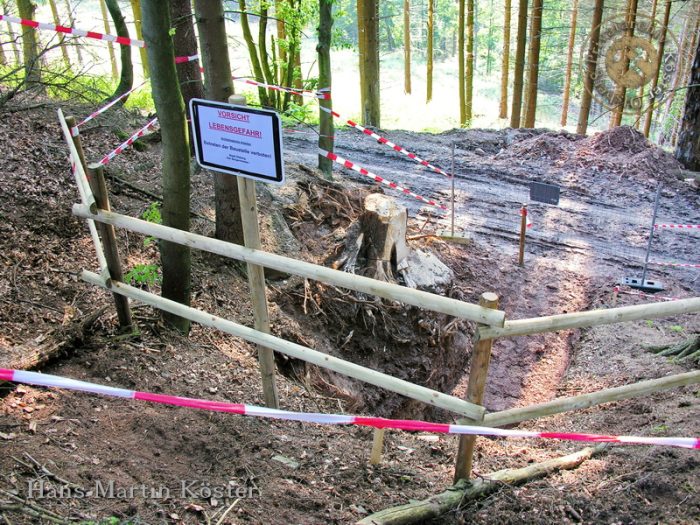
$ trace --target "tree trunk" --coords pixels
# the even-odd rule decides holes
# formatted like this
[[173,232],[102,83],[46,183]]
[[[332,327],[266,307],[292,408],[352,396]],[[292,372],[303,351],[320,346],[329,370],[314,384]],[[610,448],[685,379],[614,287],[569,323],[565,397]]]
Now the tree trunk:
[[529,54],[528,62],[529,62],[527,85],[528,90],[526,107],[523,128],[534,128],[536,119],[537,96],[538,88],[539,59],[541,44],[542,18],[542,0],[533,0],[532,7],[532,18]]
[[277,85],[282,85],[286,76],[286,70],[287,52],[285,46],[281,43],[286,41],[286,25],[284,19],[285,17],[283,5],[287,0],[275,0],[275,10],[277,34],[277,51],[279,64]]
[[689,86],[686,94],[685,107],[678,137],[678,142],[675,152],[675,156],[687,169],[695,171],[700,171],[700,39],[698,39],[698,43],[691,71]]
[[410,22],[410,0],[404,0],[403,5],[403,29],[404,33],[403,37],[404,55],[404,90],[406,94],[411,94],[411,45]]
[[[331,89],[332,85],[331,64],[330,46],[331,46],[333,19],[332,12],[333,0],[319,0],[319,18],[317,51],[318,55],[319,79],[319,87]],[[334,117],[326,111],[319,110],[319,148],[330,152],[334,151]],[[327,180],[332,179],[332,161],[324,156],[318,155],[318,166]],[[332,110],[332,100],[320,99],[319,106]]]
[[595,0],[594,8],[591,25],[591,30],[589,42],[589,47],[586,57],[586,68],[584,76],[584,84],[577,126],[577,133],[581,135],[585,135],[587,130],[595,79],[598,56],[598,46],[600,34],[600,28],[604,4],[604,0]]
[[578,0],[574,0],[572,8],[571,25],[569,36],[567,52],[567,62],[563,93],[563,98],[561,119],[560,123],[563,128],[567,125],[569,106],[571,85],[573,58],[575,42],[576,30],[578,11]]
[[[275,80],[270,66],[269,57],[267,49],[267,33],[268,11],[267,5],[264,1],[260,3],[260,10],[258,40],[258,45],[260,57],[261,67],[264,77],[266,83],[275,85]],[[267,93],[269,106],[278,109],[276,92],[270,89]]]
[[[247,8],[245,0],[238,0],[239,8],[241,12],[240,15],[241,26],[245,43],[247,47],[251,64],[256,81],[261,82],[265,82],[265,80],[258,55],[257,48],[253,39],[248,19]],[[259,87],[258,92],[261,106],[270,106],[266,88]]]
[[[118,77],[118,68],[114,48],[114,44],[111,42],[108,43],[108,48],[112,73],[112,78],[115,79]],[[99,0],[103,21],[103,25],[105,33],[109,34],[110,32],[109,19],[107,7],[106,0]]]
[[[151,87],[162,136],[162,172],[163,204],[161,212],[164,225],[189,232],[190,210],[190,152],[185,107],[178,83],[173,43],[170,34],[171,24],[169,4],[155,2],[144,2],[142,9],[144,38],[147,46],[151,75]],[[162,293],[164,297],[186,305],[190,303],[191,258],[190,248],[161,240],[160,246],[163,271]],[[189,320],[163,312],[164,319],[183,333],[189,333]]]
[[[31,88],[41,88],[41,73],[38,48],[37,30],[23,25],[21,31],[25,78],[26,85]],[[34,20],[36,5],[30,0],[17,0],[18,15],[21,19]]]
[[427,62],[426,67],[426,102],[430,102],[432,99],[433,86],[434,48],[433,50],[434,42],[434,8],[435,0],[428,0],[428,10],[427,33],[427,45],[426,58]]
[[508,106],[508,85],[510,61],[510,43],[511,21],[511,0],[505,0],[504,5],[503,45],[502,63],[501,70],[501,86],[500,95],[499,118],[505,119],[508,115],[507,104]]
[[474,81],[475,59],[474,49],[475,45],[475,4],[474,0],[467,0],[466,42],[465,96],[465,124],[471,127],[473,115],[473,91]]
[[510,128],[519,128],[521,116],[523,89],[523,81],[526,43],[527,21],[528,0],[519,0],[518,27],[517,25],[516,48],[513,87],[513,92],[510,122]]
[[[222,0],[195,0],[194,4],[203,66],[205,70],[205,95],[207,99],[224,102],[233,94],[233,90]],[[232,175],[214,172],[216,221],[215,235],[217,239],[244,245],[237,178]]]
[[666,0],[663,22],[663,26],[661,29],[661,34],[659,39],[658,58],[656,69],[652,79],[650,90],[650,98],[651,102],[646,112],[643,132],[646,138],[648,137],[650,132],[655,106],[654,101],[656,97],[656,93],[660,72],[662,68],[667,32],[667,27],[670,19],[671,5],[672,4],[671,0]]
[[[65,42],[65,37],[61,34],[59,37],[59,42],[64,62],[65,67],[69,69],[70,67],[70,59],[68,55],[68,51]],[[58,12],[55,0],[49,0],[49,3],[55,25],[62,25]],[[4,62],[4,54],[3,56],[3,64]]]
[[[141,0],[130,0],[131,4],[132,12],[134,19],[134,24],[136,36],[137,39],[142,40],[143,38],[142,33],[141,10]],[[149,72],[147,52],[146,47],[141,47],[139,50],[141,59],[144,78],[149,78]],[[171,9],[173,6],[174,1],[171,1]]]
[[[612,101],[615,105],[611,115],[610,124],[610,128],[616,127],[621,125],[626,103],[626,87],[619,82],[616,86]],[[636,23],[638,0],[629,0],[628,3],[626,19],[626,27],[625,36],[629,38],[633,37]],[[623,59],[623,71],[625,74],[629,71],[630,61],[629,55],[631,50],[625,47],[625,55]]]
[[357,0],[357,9],[360,76],[361,112],[361,121],[364,126],[380,127],[380,83],[378,29],[379,16],[378,11],[378,0]]
[[481,498],[494,492],[505,485],[515,485],[547,475],[560,470],[568,470],[576,468],[585,461],[605,451],[605,445],[599,445],[595,447],[588,447],[578,452],[561,457],[548,460],[517,469],[505,469],[469,482],[463,481],[455,485],[444,492],[422,501],[416,501],[377,512],[359,521],[356,525],[405,525],[432,522],[436,519],[470,501]]
[[465,45],[465,4],[466,0],[459,0],[458,7],[458,36],[457,40],[458,54],[458,97],[460,113],[460,126],[466,125],[466,68]]
[[[133,69],[131,57],[131,46],[120,45],[121,71],[119,83],[112,98],[118,97],[130,90],[133,85]],[[127,26],[118,4],[118,0],[105,0],[106,4],[113,21],[117,35],[121,37],[129,38],[129,34]]]
[[[176,56],[192,56],[198,54],[198,49],[195,31],[191,0],[171,0],[171,22],[175,31],[173,38],[174,51]],[[204,89],[200,67],[200,61],[191,61],[178,64],[176,68],[181,92],[184,100],[186,112],[189,118],[189,103],[192,98],[204,98]]]

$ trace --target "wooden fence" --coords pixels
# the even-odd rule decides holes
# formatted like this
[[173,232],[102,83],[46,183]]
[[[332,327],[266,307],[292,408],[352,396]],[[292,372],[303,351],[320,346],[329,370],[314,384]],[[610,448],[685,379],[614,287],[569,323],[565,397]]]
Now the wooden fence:
[[[386,389],[433,406],[451,411],[462,417],[459,422],[497,427],[617,400],[643,396],[653,392],[700,382],[700,371],[691,372],[552,401],[532,406],[489,413],[480,405],[487,377],[492,343],[495,338],[538,333],[667,316],[700,311],[700,297],[664,303],[597,310],[521,320],[506,321],[504,312],[496,308],[498,297],[490,293],[483,294],[480,304],[476,305],[332,269],[152,223],[110,211],[105,194],[96,199],[86,176],[88,170],[83,157],[79,153],[79,135],[73,133],[59,109],[59,120],[69,149],[75,177],[82,203],[74,205],[73,214],[87,220],[97,254],[100,274],[83,270],[81,277],[88,283],[108,289],[117,297],[133,299],[201,324],[211,327],[289,356]],[[195,308],[180,304],[123,283],[116,277],[119,264],[118,253],[114,253],[113,226],[238,260],[388,299],[402,302],[478,323],[477,343],[473,352],[466,400],[432,390],[236,323]],[[461,436],[457,459],[456,479],[469,477],[475,440],[475,436]],[[376,459],[384,431],[376,431],[372,457]],[[93,172],[93,188],[99,189],[100,170]],[[111,228],[100,228],[101,242],[95,223]],[[102,244],[112,247],[106,256]]]

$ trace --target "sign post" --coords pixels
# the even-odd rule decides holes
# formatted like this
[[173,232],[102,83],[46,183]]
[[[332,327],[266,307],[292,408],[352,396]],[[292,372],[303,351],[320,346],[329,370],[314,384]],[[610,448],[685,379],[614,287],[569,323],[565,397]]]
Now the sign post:
[[[255,181],[282,184],[284,180],[281,133],[281,125],[276,112],[245,107],[245,97],[233,94],[229,99],[229,104],[225,104],[197,99],[191,100],[191,111],[197,161],[203,167],[237,176],[244,242],[246,248],[257,249],[261,247],[258,218]],[[263,266],[247,263],[247,271],[253,309],[255,330],[270,334],[270,326]],[[274,352],[269,348],[258,346],[258,356],[266,407],[279,409],[279,398],[275,380]]]

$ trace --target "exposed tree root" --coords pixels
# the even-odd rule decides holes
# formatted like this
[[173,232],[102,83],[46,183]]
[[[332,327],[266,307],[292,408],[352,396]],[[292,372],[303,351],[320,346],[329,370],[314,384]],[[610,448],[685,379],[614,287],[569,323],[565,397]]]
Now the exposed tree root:
[[700,334],[696,334],[680,343],[656,346],[647,346],[646,349],[651,352],[664,357],[672,357],[678,361],[684,361],[700,365]]
[[605,444],[594,447],[589,447],[573,454],[549,460],[518,469],[507,469],[498,471],[490,476],[469,482],[461,481],[444,492],[427,499],[383,510],[366,517],[357,523],[357,525],[404,525],[425,522],[436,518],[473,500],[486,496],[504,484],[514,485],[544,476],[559,470],[574,469],[585,461],[602,452],[607,448]]

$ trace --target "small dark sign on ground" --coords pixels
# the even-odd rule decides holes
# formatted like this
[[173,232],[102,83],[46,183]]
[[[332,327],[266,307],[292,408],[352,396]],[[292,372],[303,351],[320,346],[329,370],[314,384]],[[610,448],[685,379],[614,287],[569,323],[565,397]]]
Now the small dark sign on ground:
[[531,200],[549,204],[558,205],[560,196],[560,187],[556,185],[537,182],[530,182],[530,198]]

